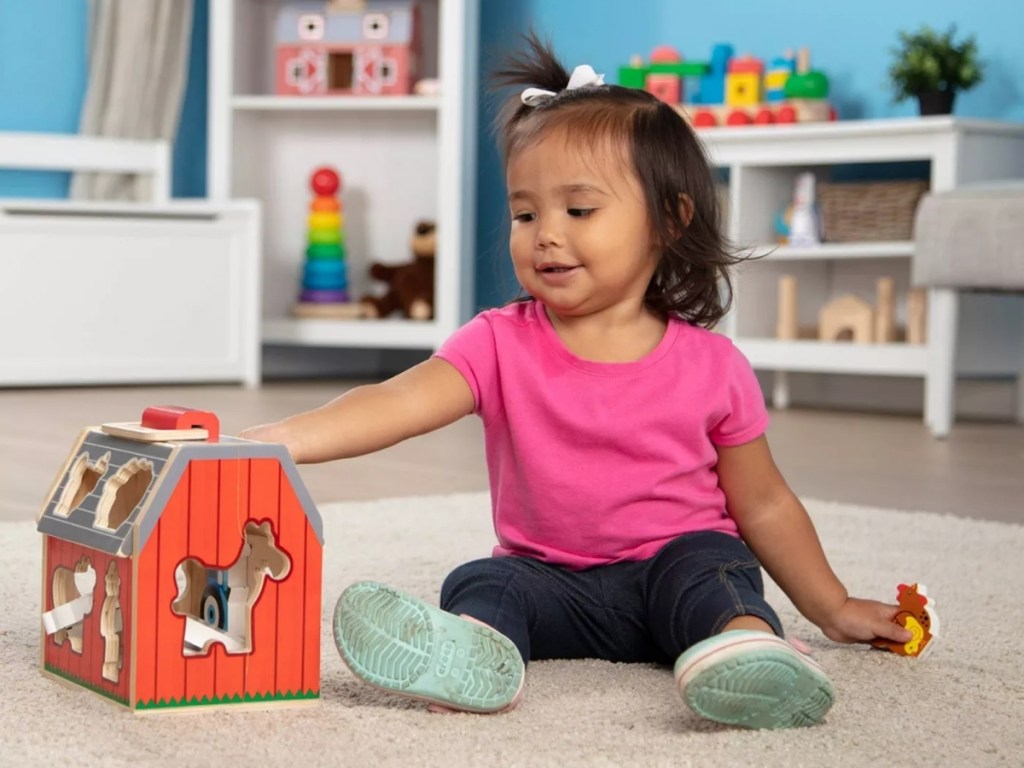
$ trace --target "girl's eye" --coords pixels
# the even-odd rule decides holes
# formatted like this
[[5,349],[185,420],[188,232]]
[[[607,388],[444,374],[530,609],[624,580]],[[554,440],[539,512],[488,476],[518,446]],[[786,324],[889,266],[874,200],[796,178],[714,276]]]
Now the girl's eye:
[[523,223],[532,221],[536,216],[532,213],[524,213],[514,214],[514,221]]
[[568,214],[572,217],[577,217],[584,218],[588,217],[593,213],[595,209],[591,208],[568,208]]

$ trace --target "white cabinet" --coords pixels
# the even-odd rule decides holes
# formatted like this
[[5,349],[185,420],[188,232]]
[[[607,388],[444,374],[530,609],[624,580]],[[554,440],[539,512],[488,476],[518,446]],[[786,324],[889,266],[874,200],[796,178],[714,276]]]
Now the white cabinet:
[[798,173],[813,170],[820,179],[827,179],[832,165],[927,161],[931,191],[945,191],[970,182],[1024,176],[1024,125],[944,117],[803,124],[786,127],[714,128],[699,131],[714,163],[728,179],[728,233],[733,242],[766,255],[739,268],[734,287],[735,306],[722,325],[757,369],[776,371],[772,397],[777,408],[789,403],[789,372],[868,374],[925,378],[925,420],[939,435],[948,431],[952,407],[952,366],[957,314],[955,291],[929,290],[927,341],[922,346],[904,343],[860,344],[808,340],[782,341],[775,338],[778,280],[781,275],[796,275],[799,287],[799,318],[802,324],[815,325],[820,306],[840,293],[857,293],[872,301],[876,279],[884,275],[895,279],[898,319],[905,321],[913,241],[824,244],[812,248],[772,247],[774,217],[792,198],[794,181]]
[[[478,0],[419,0],[423,37],[423,77],[439,78],[439,96],[274,96],[274,21],[285,0],[211,0],[209,87],[209,195],[214,198],[253,197],[263,201],[263,339],[265,343],[335,347],[434,349],[472,313],[476,120]],[[431,219],[437,222],[438,241],[435,282],[435,317],[432,321],[295,319],[289,313],[300,287],[310,201],[309,176],[320,165],[334,166],[343,177],[344,224],[351,295],[355,298],[374,289],[367,273],[370,262],[408,263],[412,258],[409,242],[418,219]]]
[[259,206],[253,201],[176,201],[149,203],[3,200],[0,204],[0,329],[0,386],[166,383],[240,381],[256,387],[260,380],[259,333]]

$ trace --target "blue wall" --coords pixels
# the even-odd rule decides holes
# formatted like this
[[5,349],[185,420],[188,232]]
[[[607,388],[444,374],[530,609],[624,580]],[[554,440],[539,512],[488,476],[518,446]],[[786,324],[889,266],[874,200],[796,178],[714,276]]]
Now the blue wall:
[[[483,3],[481,51],[507,44],[531,25],[551,40],[567,68],[588,62],[615,83],[618,69],[633,53],[645,56],[658,44],[672,44],[687,58],[705,59],[716,42],[731,42],[736,50],[768,59],[788,48],[810,47],[813,66],[829,74],[833,98],[842,118],[880,118],[916,115],[915,103],[892,104],[886,72],[899,29],[913,29],[926,22],[942,30],[956,22],[959,35],[975,34],[987,67],[984,82],[957,98],[956,115],[1024,121],[1024,3],[1019,0],[984,0],[970,5],[956,0],[861,0],[843,3],[806,0],[687,2],[672,0],[624,3],[617,0],[507,0]],[[477,304],[481,307],[499,305],[514,295],[516,286],[507,255],[507,222],[503,174],[487,128],[494,112],[483,99],[479,142]],[[482,75],[491,70],[491,56],[481,54]]]
[[[88,78],[87,45],[87,0],[0,0],[0,131],[23,131],[63,133],[76,133]],[[192,197],[205,195],[206,130],[207,100],[206,79],[208,0],[196,0],[190,72],[174,154],[174,196]],[[69,174],[0,170],[0,197],[66,197],[68,188]]]
[[[87,79],[86,46],[86,0],[35,0],[29,3],[18,0],[0,0],[0,131],[40,131],[66,133],[76,133]],[[0,197],[64,197],[67,193],[69,175],[64,173],[44,173],[0,170]],[[43,19],[60,19],[60,23],[47,23]]]

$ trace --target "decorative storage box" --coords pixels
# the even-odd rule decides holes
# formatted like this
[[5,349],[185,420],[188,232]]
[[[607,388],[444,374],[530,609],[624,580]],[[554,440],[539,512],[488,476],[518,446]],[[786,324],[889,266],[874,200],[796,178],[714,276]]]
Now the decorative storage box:
[[878,241],[905,241],[913,238],[913,226],[916,209],[922,195],[928,191],[928,182],[915,180],[878,182],[819,183],[817,193],[823,220],[824,238],[826,242]]

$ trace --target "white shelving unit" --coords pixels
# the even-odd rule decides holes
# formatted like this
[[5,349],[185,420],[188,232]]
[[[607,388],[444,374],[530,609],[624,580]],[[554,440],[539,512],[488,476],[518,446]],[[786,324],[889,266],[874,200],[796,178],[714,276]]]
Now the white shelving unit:
[[876,277],[895,277],[899,320],[904,321],[914,242],[827,243],[813,248],[773,247],[772,226],[777,213],[792,199],[794,180],[799,173],[813,170],[820,179],[828,178],[830,167],[838,165],[928,161],[931,191],[946,191],[971,182],[1024,176],[1024,125],[943,116],[939,117],[823,123],[782,126],[704,129],[699,132],[715,165],[728,171],[728,231],[732,240],[764,257],[744,264],[735,281],[735,304],[722,326],[757,369],[774,371],[773,402],[778,407],[787,407],[790,399],[788,372],[801,372],[922,377],[925,382],[925,421],[938,436],[948,433],[953,413],[954,348],[957,330],[958,296],[954,290],[929,290],[927,341],[922,345],[829,343],[809,340],[783,341],[774,338],[777,313],[777,281],[783,273],[797,276],[799,284],[799,318],[801,325],[815,325],[821,304],[840,293],[859,293],[873,302]]
[[[274,95],[274,22],[285,0],[211,0],[210,40],[208,185],[210,198],[252,197],[263,201],[263,342],[268,344],[363,348],[434,349],[471,315],[472,308],[477,66],[479,0],[418,0],[422,19],[423,76],[440,79],[440,96],[355,96],[299,97]],[[354,299],[375,289],[367,274],[369,262],[405,263],[413,259],[409,244],[417,220],[434,219],[438,229],[435,290],[435,317],[432,321],[296,319],[289,313],[299,291],[310,199],[309,176],[319,165],[334,165],[342,176],[350,292]]]

